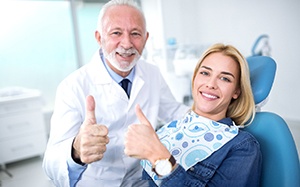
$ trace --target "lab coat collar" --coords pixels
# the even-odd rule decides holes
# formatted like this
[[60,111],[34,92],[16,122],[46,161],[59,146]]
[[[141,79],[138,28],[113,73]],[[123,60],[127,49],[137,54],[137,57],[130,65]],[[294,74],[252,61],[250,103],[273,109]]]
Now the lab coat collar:
[[[88,66],[91,78],[93,83],[97,85],[98,84],[104,85],[105,84],[117,84],[110,75],[107,71],[103,63],[99,54],[99,50],[98,52],[97,50],[92,58],[91,62]],[[134,101],[143,87],[145,83],[144,78],[143,78],[147,72],[146,73],[147,70],[143,64],[144,63],[146,63],[142,60],[139,60],[136,65],[135,68],[135,76],[132,83],[131,94],[131,96],[129,100],[129,105],[132,105]],[[124,96],[124,99],[128,100],[127,96],[126,99]]]
[[[124,79],[123,77],[119,75],[110,68],[107,63],[105,58],[104,58],[102,50],[100,48],[99,53],[101,60],[105,67],[108,72],[113,79],[118,83],[119,83]],[[135,72],[135,67],[133,67],[132,70],[126,78],[130,80],[131,84],[132,83],[134,78]]]
[[93,56],[91,62],[88,67],[89,69],[90,74],[91,72],[91,77],[94,84],[110,84],[114,81],[109,74],[106,69],[102,61],[98,52],[97,50]]
[[[96,84],[108,84],[112,82],[114,80],[109,73],[106,68],[104,64],[106,62],[102,62],[101,56],[100,56],[98,51],[93,55],[91,63],[89,68],[91,73],[91,77],[93,78],[93,82]],[[132,78],[133,79],[134,79],[136,75],[132,74],[131,75],[130,80],[133,82]],[[140,59],[136,66],[136,67],[133,68],[137,68],[139,67]],[[143,73],[140,69],[140,76],[141,78]],[[137,72],[132,72],[135,73]]]
[[145,83],[144,79],[143,78],[145,72],[143,71],[142,64],[140,64],[145,62],[142,61],[140,59],[136,65],[135,77],[134,77],[131,90],[131,98],[136,98],[138,95],[140,91],[143,87]]

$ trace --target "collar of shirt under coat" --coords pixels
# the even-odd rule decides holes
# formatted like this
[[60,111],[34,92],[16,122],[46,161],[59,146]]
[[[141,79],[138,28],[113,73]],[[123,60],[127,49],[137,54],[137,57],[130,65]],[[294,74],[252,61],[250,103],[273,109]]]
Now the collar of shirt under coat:
[[[124,78],[116,73],[108,66],[106,61],[103,55],[103,53],[101,49],[100,48],[99,53],[100,57],[105,67],[109,74],[115,82],[116,81],[119,85],[120,83]],[[130,88],[133,81],[135,74],[135,67],[133,67],[132,71],[130,73],[127,77],[124,77],[130,80]]]

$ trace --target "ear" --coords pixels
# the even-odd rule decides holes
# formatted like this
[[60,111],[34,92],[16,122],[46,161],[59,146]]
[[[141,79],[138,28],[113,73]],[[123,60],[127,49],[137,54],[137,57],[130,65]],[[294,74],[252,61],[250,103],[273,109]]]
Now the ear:
[[149,32],[146,32],[145,40],[144,47],[145,48],[147,41],[149,37]]
[[146,42],[148,40],[149,36],[149,32],[147,32],[146,35]]
[[239,96],[241,92],[239,87],[234,93],[232,97],[233,99],[237,99]]
[[98,44],[101,46],[101,36],[100,32],[96,30],[95,33],[95,38]]

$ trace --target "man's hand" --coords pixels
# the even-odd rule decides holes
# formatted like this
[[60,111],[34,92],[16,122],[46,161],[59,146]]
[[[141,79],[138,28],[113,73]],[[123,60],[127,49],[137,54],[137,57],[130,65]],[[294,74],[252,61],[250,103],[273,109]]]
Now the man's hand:
[[85,119],[79,131],[79,132],[75,138],[73,144],[73,158],[78,159],[83,163],[84,163],[88,164],[102,159],[106,150],[106,143],[107,145],[109,141],[108,134],[108,128],[104,125],[96,124],[95,107],[95,101],[93,97],[94,96],[87,96],[86,101],[86,114]]

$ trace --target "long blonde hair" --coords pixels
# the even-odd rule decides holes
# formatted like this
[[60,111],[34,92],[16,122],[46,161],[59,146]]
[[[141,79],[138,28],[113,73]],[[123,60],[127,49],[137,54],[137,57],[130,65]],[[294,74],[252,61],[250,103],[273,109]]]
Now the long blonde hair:
[[[192,79],[192,89],[194,89],[194,81],[200,67],[204,59],[209,55],[213,53],[220,52],[225,55],[231,57],[235,61],[236,61],[239,66],[240,71],[238,87],[240,88],[240,94],[238,98],[232,100],[228,108],[226,113],[226,117],[232,118],[234,122],[238,125],[243,126],[247,125],[251,123],[255,115],[255,105],[254,98],[252,92],[250,80],[250,76],[248,64],[246,60],[240,52],[236,48],[231,45],[226,45],[218,43],[213,45],[205,51],[195,67],[194,73]],[[193,103],[192,109],[195,110],[195,106]]]

